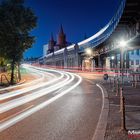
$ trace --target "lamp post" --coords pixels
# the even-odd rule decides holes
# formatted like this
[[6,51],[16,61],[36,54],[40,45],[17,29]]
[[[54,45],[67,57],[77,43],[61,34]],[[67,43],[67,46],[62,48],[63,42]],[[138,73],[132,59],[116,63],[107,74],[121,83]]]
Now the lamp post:
[[124,48],[126,47],[127,43],[126,41],[122,40],[120,42],[120,47],[121,51],[120,56],[120,65],[121,63],[120,67],[121,65],[121,69],[122,83],[122,87],[123,85],[123,72],[124,62],[123,58],[124,60],[123,54],[124,56]]
[[113,60],[116,58],[113,56],[110,58]]
[[92,58],[93,52],[91,48],[87,48],[85,51],[86,55],[88,56],[88,60],[89,62],[88,66],[91,72],[92,68],[93,69],[91,65],[93,64],[91,63],[93,56]]
[[123,92],[123,74],[124,60],[123,61],[124,50],[125,46],[126,48],[127,42],[123,40],[121,42],[120,40],[120,45],[121,49],[120,47],[121,53],[120,52],[121,59],[120,57],[121,65],[121,70],[122,82],[122,86],[120,90],[121,94],[120,92],[120,100],[121,114],[121,129],[124,130],[125,130],[125,99],[122,92]]
[[[111,56],[111,68],[115,68],[114,67],[114,62],[115,56]],[[112,69],[112,70],[113,70],[114,69]]]
[[85,50],[87,55],[90,56],[92,55],[92,49],[88,48]]

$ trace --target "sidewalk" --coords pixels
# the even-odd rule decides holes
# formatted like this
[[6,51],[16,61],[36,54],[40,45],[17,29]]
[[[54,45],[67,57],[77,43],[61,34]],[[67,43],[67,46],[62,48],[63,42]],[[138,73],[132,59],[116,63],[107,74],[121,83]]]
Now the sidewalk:
[[111,91],[113,86],[108,83],[102,82],[103,87],[104,86],[108,93],[109,103],[109,110],[107,126],[105,136],[105,140],[128,140],[132,139],[133,140],[140,140],[140,136],[139,134],[138,138],[129,138],[127,132],[129,130],[140,130],[140,86],[139,86],[136,88],[133,87],[129,85],[124,86],[123,94],[125,98],[125,103],[126,121],[126,127],[127,131],[125,132],[123,132],[120,130],[121,126],[121,113],[119,112],[120,108],[120,95],[116,96],[116,93]]
[[[22,78],[21,81],[14,85],[20,85],[21,84],[30,82],[38,78],[37,77],[37,76],[30,73],[23,73],[21,74]],[[1,82],[0,84],[0,89],[5,88],[6,88],[10,85],[7,84],[1,85]],[[21,89],[19,88],[17,87],[17,89]],[[15,87],[14,89],[16,89]],[[1,95],[1,91],[0,93]]]

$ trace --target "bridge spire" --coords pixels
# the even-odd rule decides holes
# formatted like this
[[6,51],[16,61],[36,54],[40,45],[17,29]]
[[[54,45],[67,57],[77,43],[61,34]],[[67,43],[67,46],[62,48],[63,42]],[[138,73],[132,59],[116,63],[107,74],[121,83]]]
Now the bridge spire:
[[66,47],[66,36],[64,32],[62,24],[61,23],[60,30],[58,37],[58,43],[60,46],[60,48],[62,48]]
[[64,32],[62,24],[61,23],[60,30],[60,34],[64,34]]

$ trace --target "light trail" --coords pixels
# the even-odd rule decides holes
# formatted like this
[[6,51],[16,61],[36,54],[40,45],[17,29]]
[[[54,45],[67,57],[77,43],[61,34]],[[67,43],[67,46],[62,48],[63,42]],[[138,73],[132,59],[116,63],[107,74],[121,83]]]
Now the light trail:
[[26,108],[25,108],[22,110],[18,112],[7,117],[1,120],[0,119],[0,123],[2,123],[20,114],[33,107],[35,105],[31,105],[29,106]]
[[6,93],[7,94],[0,95],[0,100],[2,100],[17,96],[17,95],[21,95],[33,90],[37,89],[38,88],[42,88],[40,87],[46,86],[53,83],[58,81],[62,79],[64,76],[64,74],[59,72],[58,72],[60,75],[60,77],[53,79],[44,83],[40,83],[36,85],[33,85],[33,86],[22,89],[19,90]]
[[[63,81],[55,84],[55,85],[48,87],[36,92],[31,93],[31,94],[20,97],[16,99],[14,99],[5,103],[2,103],[0,106],[0,113],[3,113],[9,110],[24,104],[26,103],[34,100],[50,93],[58,89],[63,87],[63,86],[67,85],[74,80],[74,76],[70,74],[68,75],[69,74],[66,74],[64,75],[68,77]],[[71,75],[72,79],[71,77],[71,80],[69,75]]]
[[[31,72],[35,72],[36,74],[41,75],[41,78],[38,79],[31,82],[25,83],[26,84],[16,85],[12,86],[0,89],[0,91],[8,90],[19,87],[28,85],[32,85],[38,83],[44,79],[45,77],[44,72],[40,72],[40,71],[36,69],[32,69],[35,68],[28,65],[23,65],[23,67],[31,71]],[[49,72],[56,72],[60,74],[61,75],[58,71],[52,70],[46,70],[45,69],[45,74],[51,75],[52,77],[56,77],[54,74],[50,73]],[[4,97],[0,95],[0,100],[7,99],[7,98],[2,98]],[[13,96],[11,95],[11,97],[15,97]],[[48,71],[47,73],[46,71]],[[5,97],[5,95],[3,96]],[[9,97],[10,99],[10,96]]]
[[50,99],[34,107],[22,113],[11,119],[4,122],[0,125],[0,132],[4,130],[13,125],[29,116],[38,111],[42,109],[55,101],[63,96],[67,94],[72,90],[78,86],[82,81],[82,79],[79,75],[73,74],[72,75],[78,78],[78,81],[72,86],[66,90],[62,92],[54,97],[53,97]]
[[[4,88],[0,89],[0,91],[8,90],[19,87],[33,84],[37,83],[43,80],[44,78],[43,74],[40,74],[41,76],[39,79],[31,81],[31,82],[26,83],[18,85],[16,85]],[[34,73],[39,72],[32,69],[29,70],[32,72],[36,72]],[[29,68],[28,67],[28,69],[29,69]]]

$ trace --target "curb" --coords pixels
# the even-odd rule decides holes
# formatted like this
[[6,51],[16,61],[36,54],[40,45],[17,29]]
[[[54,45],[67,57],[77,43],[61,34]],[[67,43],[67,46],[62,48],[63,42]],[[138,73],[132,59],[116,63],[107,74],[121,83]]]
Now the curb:
[[[10,87],[21,85],[25,83],[26,82],[25,78],[24,80],[14,85],[11,85],[3,88],[5,88],[5,90]],[[0,88],[0,89],[4,89],[2,88],[4,87]]]
[[102,99],[103,99],[101,112],[100,114],[99,121],[98,121],[96,129],[93,137],[92,140],[104,140],[104,138],[106,130],[107,122],[108,118],[109,106],[108,94],[106,90],[102,85],[98,83],[98,84],[95,85],[98,87],[99,87],[102,93]]

